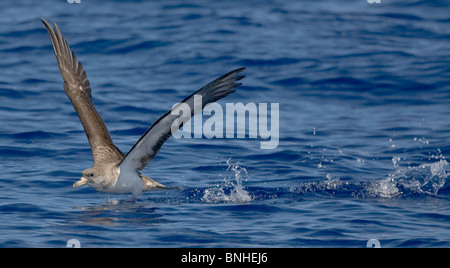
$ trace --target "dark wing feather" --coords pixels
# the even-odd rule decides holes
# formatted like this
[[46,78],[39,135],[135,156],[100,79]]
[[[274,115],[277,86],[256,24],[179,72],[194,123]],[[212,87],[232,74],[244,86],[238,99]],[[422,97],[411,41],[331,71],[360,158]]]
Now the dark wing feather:
[[104,122],[96,110],[92,102],[91,91],[89,81],[81,63],[77,59],[75,55],[70,49],[66,41],[57,25],[53,23],[55,31],[45,19],[41,19],[48,31],[50,36],[54,51],[61,74],[64,80],[64,89],[72,103],[78,115],[83,126],[89,141],[94,159],[94,162],[113,162],[120,161],[123,157],[123,153],[114,145]]
[[[227,96],[235,91],[234,88],[242,84],[236,82],[245,77],[236,75],[246,68],[241,68],[230,72],[220,77],[194,93],[182,101],[181,103],[186,103],[191,108],[191,114],[187,116],[173,115],[170,111],[158,119],[144,134],[127,154],[120,165],[136,170],[142,170],[150,159],[151,161],[160,149],[162,145],[171,135],[171,128],[174,121],[178,119],[179,129],[183,123],[187,122],[190,118],[194,116],[194,110],[198,112],[208,104],[216,101]],[[194,109],[194,95],[202,95],[202,105],[201,109]]]

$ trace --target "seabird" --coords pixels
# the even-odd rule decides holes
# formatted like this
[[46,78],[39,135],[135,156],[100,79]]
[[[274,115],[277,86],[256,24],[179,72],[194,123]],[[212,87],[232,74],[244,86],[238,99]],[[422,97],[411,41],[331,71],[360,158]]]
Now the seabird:
[[243,84],[237,82],[246,76],[237,75],[246,68],[240,68],[223,75],[200,89],[185,99],[181,103],[188,104],[191,109],[191,114],[187,116],[172,115],[170,111],[161,117],[145,132],[125,156],[114,144],[104,122],[93,105],[90,85],[85,71],[66,41],[57,25],[53,22],[54,30],[46,20],[41,19],[49,33],[60,72],[64,81],[64,89],[80,119],[88,139],[93,156],[93,166],[83,171],[81,179],[73,184],[73,189],[86,184],[101,192],[124,194],[131,193],[133,198],[129,201],[135,201],[137,196],[148,190],[160,188],[165,188],[165,186],[139,172],[153,159],[163,144],[171,135],[171,126],[175,120],[180,123],[179,128],[201,109],[194,109],[194,95],[202,95],[202,109],[208,104],[223,98],[234,92],[234,88]]

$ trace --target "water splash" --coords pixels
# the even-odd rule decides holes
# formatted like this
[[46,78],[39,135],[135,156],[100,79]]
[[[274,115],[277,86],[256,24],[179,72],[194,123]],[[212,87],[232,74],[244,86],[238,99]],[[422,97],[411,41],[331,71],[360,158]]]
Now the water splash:
[[402,194],[400,190],[397,186],[396,180],[390,177],[389,177],[382,180],[378,181],[371,182],[367,187],[366,190],[368,193],[367,195],[372,197],[376,197],[391,198],[396,197]]
[[398,184],[412,191],[419,193],[424,193],[429,194],[436,195],[439,189],[440,189],[445,185],[446,179],[448,175],[445,171],[445,168],[448,164],[447,160],[441,160],[435,163],[429,164],[423,164],[417,167],[402,168],[398,169],[392,177],[398,182]]
[[445,159],[441,159],[437,162],[433,163],[422,164],[414,167],[400,167],[401,157],[393,157],[392,161],[395,169],[393,173],[382,179],[378,180],[360,181],[350,180],[344,180],[338,177],[333,177],[329,174],[326,175],[327,180],[316,182],[308,182],[302,183],[300,187],[290,187],[289,192],[296,194],[303,194],[310,193],[327,194],[348,196],[360,198],[369,198],[373,197],[392,198],[417,194],[430,195],[437,195],[440,189],[444,189],[448,175],[445,170],[449,164]]
[[252,201],[252,196],[244,188],[242,184],[243,178],[247,178],[248,176],[247,170],[243,167],[239,166],[237,162],[232,164],[231,158],[226,161],[228,166],[227,171],[232,171],[231,177],[224,177],[221,184],[216,185],[215,187],[206,189],[202,198],[202,201],[208,203],[218,203],[222,202],[231,203],[243,203]]
[[448,162],[444,159],[442,159],[438,162],[428,164],[424,164],[414,167],[400,167],[398,163],[401,159],[395,156],[392,160],[395,168],[396,166],[396,171],[383,180],[372,182],[367,188],[369,195],[374,196],[387,197],[389,198],[407,194],[420,194],[437,195],[438,191],[445,185],[448,174],[446,173],[445,169],[448,165]]

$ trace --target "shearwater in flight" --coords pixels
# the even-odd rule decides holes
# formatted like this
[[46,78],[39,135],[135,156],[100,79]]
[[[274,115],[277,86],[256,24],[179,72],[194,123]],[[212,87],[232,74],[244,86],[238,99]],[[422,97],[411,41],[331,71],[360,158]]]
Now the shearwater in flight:
[[[64,80],[64,89],[78,115],[87,136],[93,156],[93,166],[83,171],[81,179],[73,184],[74,189],[86,184],[101,192],[122,194],[131,193],[132,197],[129,201],[135,201],[137,196],[148,190],[160,188],[165,188],[165,186],[139,172],[153,159],[165,141],[172,135],[171,128],[175,120],[179,123],[178,129],[205,106],[229,95],[240,85],[237,81],[245,77],[238,74],[246,68],[239,68],[224,75],[211,82],[182,101],[191,108],[191,114],[187,116],[174,115],[169,111],[157,120],[140,138],[125,156],[114,144],[104,122],[93,105],[90,85],[82,65],[71,50],[57,25],[53,22],[54,30],[45,19],[41,19],[49,33],[61,75]],[[194,109],[194,95],[202,97],[201,109]]]

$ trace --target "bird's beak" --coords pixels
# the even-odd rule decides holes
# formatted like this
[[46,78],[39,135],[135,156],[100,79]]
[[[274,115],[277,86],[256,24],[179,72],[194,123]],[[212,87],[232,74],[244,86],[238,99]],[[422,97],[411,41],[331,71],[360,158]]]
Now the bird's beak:
[[75,183],[73,184],[73,188],[76,188],[81,186],[87,184],[88,180],[85,178],[83,177]]

